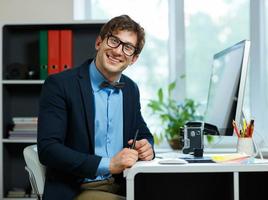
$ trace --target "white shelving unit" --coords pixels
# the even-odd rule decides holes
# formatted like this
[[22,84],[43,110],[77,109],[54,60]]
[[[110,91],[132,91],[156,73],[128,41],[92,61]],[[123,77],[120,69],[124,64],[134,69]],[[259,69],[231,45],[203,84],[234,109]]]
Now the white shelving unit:
[[2,142],[5,143],[35,143],[38,141],[35,139],[3,139]]
[[[38,114],[38,103],[40,94],[44,80],[39,80],[39,34],[40,30],[47,30],[58,29],[56,30],[69,29],[73,31],[73,65],[77,66],[89,58],[94,58],[95,54],[95,40],[101,28],[105,21],[77,21],[67,22],[32,23],[6,23],[0,24],[0,86],[0,129],[1,133],[0,142],[0,199],[9,200],[21,199],[26,200],[33,198],[7,198],[7,192],[13,188],[21,188],[27,191],[31,189],[27,173],[24,168],[25,164],[23,157],[23,149],[28,145],[36,143],[36,139],[9,139],[8,134],[13,117],[36,117]],[[18,66],[25,65],[36,73],[31,79],[15,78],[13,79],[7,76],[9,72],[8,68],[12,65],[12,67],[17,64]]]
[[3,79],[2,84],[7,84],[5,85],[11,84],[9,85],[14,84],[31,84],[29,85],[34,84],[42,84],[45,82],[42,80],[4,80]]

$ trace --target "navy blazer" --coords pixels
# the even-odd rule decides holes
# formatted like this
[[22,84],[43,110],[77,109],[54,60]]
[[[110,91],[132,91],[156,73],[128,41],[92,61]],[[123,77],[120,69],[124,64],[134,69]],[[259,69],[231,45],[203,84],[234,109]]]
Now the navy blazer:
[[[94,98],[89,75],[89,65],[91,61],[90,59],[79,67],[74,68],[61,73],[49,76],[44,83],[41,94],[40,101],[38,123],[38,151],[40,162],[47,167],[46,179],[43,199],[55,200],[64,199],[64,200],[73,199],[80,191],[80,183],[85,177],[94,178],[100,161],[102,157],[94,155]],[[138,139],[146,138],[153,145],[153,138],[148,128],[141,115],[140,108],[139,90],[136,84],[126,76],[122,75],[120,81],[125,82],[125,86],[122,90],[123,96],[123,143],[124,147],[128,146],[127,141],[133,138],[134,133],[138,128],[140,133]]]

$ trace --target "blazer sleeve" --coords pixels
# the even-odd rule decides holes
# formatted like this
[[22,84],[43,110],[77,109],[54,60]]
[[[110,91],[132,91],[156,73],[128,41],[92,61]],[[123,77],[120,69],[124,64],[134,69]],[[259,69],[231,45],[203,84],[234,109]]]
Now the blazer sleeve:
[[67,102],[66,92],[63,87],[62,80],[53,75],[52,74],[45,82],[42,89],[40,100],[38,122],[38,135],[37,139],[38,147],[38,151],[40,162],[50,169],[55,169],[55,170],[73,175],[73,176],[82,177],[94,178],[100,161],[101,157],[78,151],[73,148],[69,147],[65,144],[65,140],[67,132],[68,107]]

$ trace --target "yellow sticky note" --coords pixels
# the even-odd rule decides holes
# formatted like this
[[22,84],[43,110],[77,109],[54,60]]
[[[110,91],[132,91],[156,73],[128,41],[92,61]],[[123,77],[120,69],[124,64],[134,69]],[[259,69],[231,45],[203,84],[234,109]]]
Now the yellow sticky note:
[[248,158],[250,156],[246,154],[237,153],[233,153],[235,154],[226,154],[218,155],[214,155],[211,157],[213,161],[218,162],[225,162],[236,161],[236,160],[238,161],[242,159]]

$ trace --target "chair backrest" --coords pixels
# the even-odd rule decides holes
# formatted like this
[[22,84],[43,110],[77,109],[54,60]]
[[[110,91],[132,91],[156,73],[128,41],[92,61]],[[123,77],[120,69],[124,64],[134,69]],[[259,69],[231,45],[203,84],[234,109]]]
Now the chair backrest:
[[32,187],[34,191],[41,200],[43,194],[45,181],[45,170],[46,170],[45,166],[40,163],[37,151],[37,145],[31,145],[24,148],[23,153],[26,164],[26,165],[25,169],[28,171],[31,184]]

